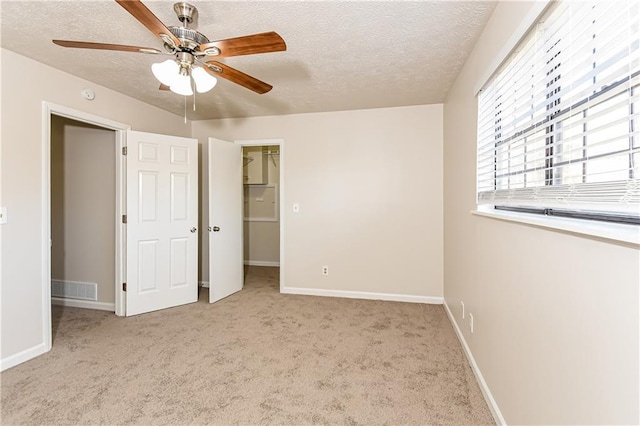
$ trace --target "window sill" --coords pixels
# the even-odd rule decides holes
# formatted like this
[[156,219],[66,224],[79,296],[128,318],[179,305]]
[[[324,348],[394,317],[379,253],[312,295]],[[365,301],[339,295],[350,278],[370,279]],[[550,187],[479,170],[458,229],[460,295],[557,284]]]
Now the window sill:
[[478,206],[478,210],[471,211],[472,214],[489,218],[513,222],[523,223],[529,225],[566,232],[599,239],[640,247],[640,226],[587,220],[577,219],[552,217],[528,213],[524,213],[501,211],[494,210],[492,206]]

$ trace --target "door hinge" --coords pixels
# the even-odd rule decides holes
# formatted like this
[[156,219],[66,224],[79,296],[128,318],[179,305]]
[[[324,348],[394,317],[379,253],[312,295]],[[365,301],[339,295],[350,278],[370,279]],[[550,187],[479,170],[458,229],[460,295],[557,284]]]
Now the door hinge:
[[122,223],[125,224],[127,223],[127,215],[122,215]]
[[127,283],[122,283],[122,290],[126,292],[127,290]]
[[127,154],[127,147],[125,146],[123,147],[122,148],[122,155],[126,156]]

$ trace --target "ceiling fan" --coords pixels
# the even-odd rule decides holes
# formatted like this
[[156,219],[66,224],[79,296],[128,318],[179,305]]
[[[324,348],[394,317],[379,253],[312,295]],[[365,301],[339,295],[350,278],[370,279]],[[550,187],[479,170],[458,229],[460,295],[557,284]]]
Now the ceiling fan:
[[182,26],[166,26],[139,0],[114,0],[163,42],[164,51],[153,48],[125,45],[79,41],[53,40],[54,44],[64,47],[133,52],[152,54],[166,54],[174,56],[174,59],[152,65],[152,72],[161,83],[161,89],[169,89],[178,94],[193,95],[190,77],[194,80],[197,91],[202,93],[211,89],[217,82],[216,77],[221,77],[260,94],[264,94],[271,90],[272,86],[225,64],[214,59],[253,54],[286,51],[286,45],[282,37],[275,32],[268,32],[228,39],[212,41],[199,32],[188,27],[197,12],[197,8],[185,2],[174,3],[174,10]]

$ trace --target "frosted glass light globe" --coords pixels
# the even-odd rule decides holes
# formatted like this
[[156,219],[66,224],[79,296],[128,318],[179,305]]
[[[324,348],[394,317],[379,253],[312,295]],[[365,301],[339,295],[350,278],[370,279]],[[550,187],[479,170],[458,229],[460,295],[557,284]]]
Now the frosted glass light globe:
[[163,84],[167,86],[171,86],[174,78],[176,78],[179,74],[179,66],[175,60],[168,60],[161,63],[155,63],[151,65],[152,72],[157,79]]
[[207,92],[213,88],[217,83],[217,79],[206,71],[201,67],[195,67],[192,71],[192,77],[195,81],[196,89],[199,93],[203,93]]

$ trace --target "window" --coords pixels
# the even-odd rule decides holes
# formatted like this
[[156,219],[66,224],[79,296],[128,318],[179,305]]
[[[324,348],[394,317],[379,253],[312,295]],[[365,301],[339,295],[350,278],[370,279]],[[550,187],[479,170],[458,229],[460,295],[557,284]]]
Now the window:
[[640,2],[630,1],[567,1],[555,2],[479,94],[478,103],[477,202],[502,209],[634,223],[640,223]]

